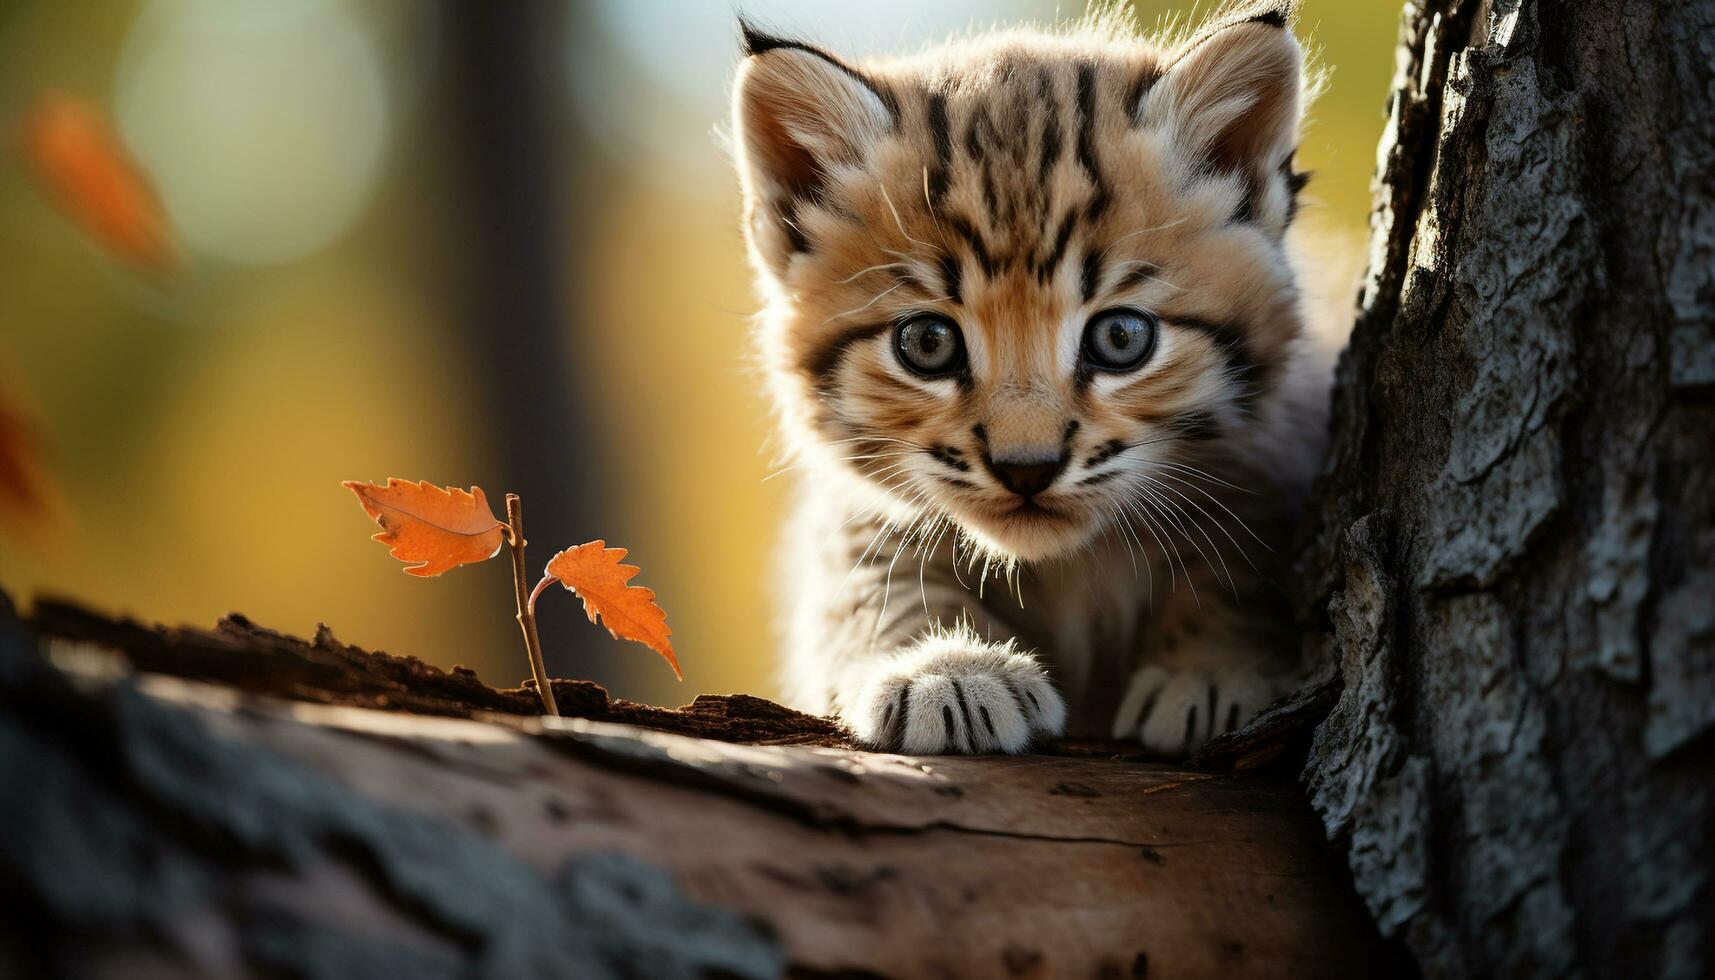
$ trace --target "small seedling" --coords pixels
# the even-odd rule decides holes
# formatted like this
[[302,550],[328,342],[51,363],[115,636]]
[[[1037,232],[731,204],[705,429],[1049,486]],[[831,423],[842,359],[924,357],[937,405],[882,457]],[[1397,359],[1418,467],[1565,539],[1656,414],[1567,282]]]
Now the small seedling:
[[545,575],[531,588],[528,583],[520,497],[506,494],[507,521],[495,518],[481,489],[440,488],[430,483],[389,479],[385,485],[348,481],[342,484],[356,494],[365,512],[383,529],[372,538],[389,546],[392,556],[408,564],[404,572],[423,577],[437,576],[461,565],[484,561],[497,555],[504,544],[511,550],[518,620],[523,634],[531,669],[546,714],[558,717],[559,713],[544,665],[534,610],[540,594],[555,581],[582,597],[586,614],[592,623],[601,622],[615,638],[639,641],[659,653],[682,681],[682,674],[672,647],[666,617],[650,589],[626,584],[641,569],[620,563],[627,552],[598,540],[561,551],[547,563]]

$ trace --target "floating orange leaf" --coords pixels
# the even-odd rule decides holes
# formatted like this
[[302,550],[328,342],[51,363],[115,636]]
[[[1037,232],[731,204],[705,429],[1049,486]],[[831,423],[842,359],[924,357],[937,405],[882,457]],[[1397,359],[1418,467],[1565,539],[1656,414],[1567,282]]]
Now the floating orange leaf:
[[682,673],[670,642],[670,631],[664,610],[654,602],[655,593],[648,588],[626,584],[641,569],[620,563],[628,552],[621,548],[606,548],[603,540],[597,540],[559,552],[547,563],[547,574],[581,597],[589,620],[594,624],[598,618],[614,637],[642,643],[658,652],[682,681]]
[[356,494],[366,513],[383,529],[372,538],[389,546],[392,556],[411,565],[403,570],[415,576],[437,576],[460,565],[483,561],[496,555],[505,540],[504,526],[495,518],[481,489],[473,486],[469,492],[456,488],[441,488],[425,481],[418,483],[389,478],[385,486],[354,481],[342,483]]
[[178,261],[166,214],[147,176],[123,148],[102,111],[91,103],[59,93],[43,96],[24,119],[21,137],[23,154],[60,209],[103,249],[127,262],[152,271],[170,270]]
[[9,400],[4,389],[0,389],[0,520],[11,525],[32,544],[42,545],[53,536],[59,517],[59,496],[43,464],[40,436],[23,411]]

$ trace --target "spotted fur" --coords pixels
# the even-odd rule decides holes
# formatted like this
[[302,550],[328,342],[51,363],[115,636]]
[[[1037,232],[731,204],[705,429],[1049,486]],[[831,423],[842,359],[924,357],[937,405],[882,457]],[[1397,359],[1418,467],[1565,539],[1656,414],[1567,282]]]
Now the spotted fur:
[[[1328,350],[1308,335],[1288,238],[1304,178],[1292,166],[1305,91],[1303,56],[1290,28],[1290,2],[1222,13],[1195,36],[1168,41],[1142,38],[1113,14],[1061,31],[1009,30],[951,43],[908,58],[859,63],[747,24],[734,108],[748,241],[766,304],[757,333],[788,445],[803,479],[787,560],[787,696],[804,709],[836,712],[872,744],[920,752],[1014,750],[1065,728],[1133,736],[1162,751],[1182,752],[1246,719],[1289,684],[1295,663],[1276,597],[1280,544],[1319,457]],[[1156,323],[1152,353],[1137,370],[1106,371],[1082,352],[1086,323],[1110,309],[1141,311]],[[899,324],[924,313],[956,323],[968,356],[963,368],[929,379],[903,365],[894,346]],[[1048,488],[1022,497],[1023,471]]]

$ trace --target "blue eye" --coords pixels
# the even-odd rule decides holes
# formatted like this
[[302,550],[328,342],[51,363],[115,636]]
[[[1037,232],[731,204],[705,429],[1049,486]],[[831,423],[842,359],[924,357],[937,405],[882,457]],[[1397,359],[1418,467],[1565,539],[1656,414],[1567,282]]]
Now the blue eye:
[[1084,358],[1096,368],[1113,371],[1133,370],[1147,361],[1155,347],[1157,330],[1156,318],[1152,315],[1135,309],[1113,309],[1094,315],[1086,326],[1083,343]]
[[965,366],[965,354],[959,328],[951,321],[938,315],[920,314],[901,322],[895,329],[894,342],[895,353],[904,366],[917,374],[932,377],[954,373]]

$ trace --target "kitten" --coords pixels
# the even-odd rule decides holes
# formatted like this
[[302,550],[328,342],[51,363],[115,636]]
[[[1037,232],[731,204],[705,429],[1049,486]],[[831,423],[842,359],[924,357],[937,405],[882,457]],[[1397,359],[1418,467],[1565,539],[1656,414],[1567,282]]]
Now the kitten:
[[1331,348],[1309,337],[1287,237],[1304,177],[1292,168],[1307,83],[1288,2],[1232,14],[1173,46],[1139,39],[1113,14],[1061,34],[1014,30],[948,44],[913,57],[861,65],[743,24],[745,55],[733,99],[747,238],[767,306],[759,319],[761,352],[801,483],[785,568],[787,698],[801,709],[838,714],[867,745],[913,753],[1016,751],[1063,731],[1131,738],[1158,752],[1181,755],[1242,724],[1297,682],[1296,644],[1279,591],[1285,538],[1321,456]]

